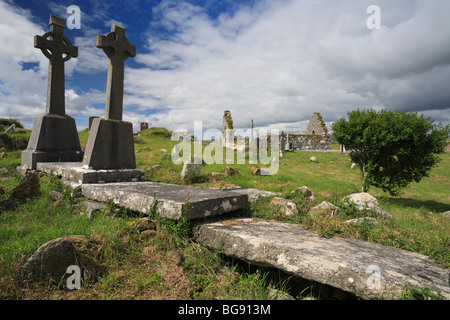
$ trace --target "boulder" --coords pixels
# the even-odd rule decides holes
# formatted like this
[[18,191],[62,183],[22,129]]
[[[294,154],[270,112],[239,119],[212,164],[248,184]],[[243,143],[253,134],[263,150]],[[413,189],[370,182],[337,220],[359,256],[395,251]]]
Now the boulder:
[[11,193],[6,200],[6,205],[7,209],[14,209],[18,203],[23,203],[29,198],[31,198],[40,195],[40,187],[39,176],[37,172],[30,171],[24,176],[16,187],[15,186]]
[[189,180],[191,181],[200,175],[200,165],[198,164],[192,163],[188,161],[186,161],[183,166],[183,168],[181,172],[181,178],[184,180]]
[[324,215],[328,215],[332,217],[338,214],[340,208],[327,201],[324,201],[318,205],[311,208],[308,212],[309,216]]
[[291,194],[295,196],[297,195],[301,195],[301,197],[306,199],[308,202],[313,203],[316,201],[316,200],[313,194],[310,189],[306,186],[303,186],[291,192]]
[[96,281],[101,271],[101,267],[92,259],[78,250],[76,245],[80,243],[80,239],[86,240],[81,236],[71,236],[67,237],[54,239],[46,243],[37,249],[33,254],[24,264],[21,269],[21,275],[30,277],[33,280],[38,281],[49,278],[59,281],[65,276],[71,274],[66,274],[67,268],[74,265],[79,266],[81,270],[81,275],[85,280]]
[[294,214],[298,214],[298,210],[295,204],[295,203],[292,202],[286,199],[279,197],[274,197],[271,202],[270,205],[275,206],[279,206],[284,215],[289,216]]
[[378,205],[378,203],[377,199],[368,193],[364,192],[360,192],[362,193],[357,193],[351,194],[347,196],[343,199],[344,202],[355,203],[353,204],[359,205],[363,203],[371,203],[374,205]]
[[367,213],[370,211],[376,212],[378,216],[386,218],[390,218],[391,216],[390,214],[378,207],[378,203],[377,199],[368,193],[363,192],[359,193],[355,193],[348,196],[344,197],[342,201],[349,204],[353,204],[357,210]]
[[22,275],[29,276],[36,280],[41,280],[48,277],[58,280],[62,278],[65,274],[67,269],[70,265],[77,265],[77,257],[76,250],[72,242],[65,238],[59,238],[50,241],[38,248],[22,267],[21,270]]

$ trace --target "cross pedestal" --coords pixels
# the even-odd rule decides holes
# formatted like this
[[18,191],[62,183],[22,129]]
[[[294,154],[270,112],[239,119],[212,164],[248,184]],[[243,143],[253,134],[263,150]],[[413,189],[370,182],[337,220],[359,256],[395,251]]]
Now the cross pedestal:
[[114,169],[135,169],[136,165],[134,149],[133,132],[132,124],[130,122],[122,121],[123,97],[124,69],[124,61],[129,57],[134,57],[136,54],[136,47],[130,44],[128,40],[125,36],[125,29],[117,25],[112,25],[110,33],[106,36],[98,35],[96,41],[96,46],[103,49],[109,60],[106,97],[105,110],[105,117],[93,119],[83,161],[84,167],[91,168],[95,170]]
[[73,162],[82,161],[83,157],[83,152],[80,145],[75,120],[65,114],[65,90],[64,63],[73,57],[77,57],[78,53],[78,48],[72,45],[70,41],[64,34],[65,23],[63,19],[51,15],[49,24],[51,31],[46,33],[42,36],[35,36],[34,41],[35,48],[39,48],[42,52],[49,60],[49,65],[46,110],[46,114],[38,117],[35,120],[27,148],[22,153],[22,169],[36,169],[37,162]]

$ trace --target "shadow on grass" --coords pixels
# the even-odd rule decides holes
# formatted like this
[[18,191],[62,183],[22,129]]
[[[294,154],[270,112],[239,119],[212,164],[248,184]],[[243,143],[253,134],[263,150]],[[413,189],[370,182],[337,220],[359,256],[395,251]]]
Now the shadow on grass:
[[448,204],[431,200],[427,200],[423,201],[410,198],[397,198],[383,196],[378,199],[383,203],[406,207],[417,208],[417,209],[424,208],[429,211],[432,211],[437,213],[441,213],[450,210],[450,204]]

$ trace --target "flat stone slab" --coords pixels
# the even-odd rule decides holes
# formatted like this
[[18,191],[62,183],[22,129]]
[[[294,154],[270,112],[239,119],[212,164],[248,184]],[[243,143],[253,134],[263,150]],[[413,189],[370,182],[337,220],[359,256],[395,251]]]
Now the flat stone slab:
[[121,169],[99,170],[95,170],[87,168],[80,162],[41,162],[36,165],[37,170],[56,175],[61,176],[63,180],[70,181],[77,184],[124,182],[143,181],[145,173],[143,170],[137,169]]
[[161,217],[175,220],[179,220],[185,211],[189,219],[203,218],[222,214],[244,208],[248,203],[248,195],[218,190],[187,186],[152,182],[123,182],[121,183],[91,184],[83,184],[81,187],[82,195],[93,200],[104,202],[110,199],[115,203],[121,207],[146,214],[148,214],[154,204],[155,199],[157,200],[156,207],[158,213]]
[[211,249],[219,249],[226,255],[244,260],[252,264],[280,269],[292,275],[334,287],[353,294],[363,299],[400,299],[406,283],[409,288],[421,289],[426,287],[434,292],[443,294],[446,298],[450,298],[449,275],[449,270],[429,257],[400,249],[355,239],[343,238],[327,238],[319,237],[315,232],[306,230],[296,225],[250,218],[244,219],[232,219],[214,223],[199,224],[194,227],[194,240],[199,242]]

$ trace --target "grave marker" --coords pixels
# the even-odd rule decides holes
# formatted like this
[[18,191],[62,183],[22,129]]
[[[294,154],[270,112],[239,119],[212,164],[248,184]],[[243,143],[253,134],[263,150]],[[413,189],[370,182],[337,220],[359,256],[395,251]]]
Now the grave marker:
[[110,169],[136,169],[133,136],[133,128],[130,122],[122,121],[123,103],[124,63],[128,57],[134,57],[136,54],[136,47],[130,44],[128,40],[125,36],[125,28],[117,25],[113,24],[111,28],[111,32],[105,36],[101,35],[97,36],[96,43],[97,47],[102,49],[109,59],[105,111],[105,118],[97,118],[92,121],[91,131],[89,136],[83,161],[84,166],[95,170]]
[[78,56],[78,48],[72,45],[69,39],[64,35],[65,23],[63,19],[50,15],[50,31],[41,36],[35,36],[34,41],[34,46],[42,51],[42,52],[49,60],[48,82],[46,108],[46,114],[36,118],[29,141],[27,149],[22,152],[22,169],[35,169],[38,162],[78,162],[82,160],[83,155],[78,136],[75,120],[65,114],[65,80],[64,63],[70,59]]

